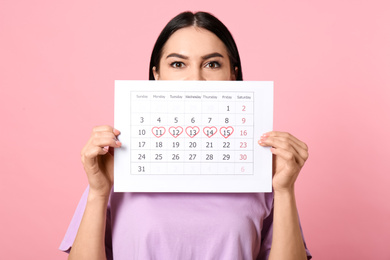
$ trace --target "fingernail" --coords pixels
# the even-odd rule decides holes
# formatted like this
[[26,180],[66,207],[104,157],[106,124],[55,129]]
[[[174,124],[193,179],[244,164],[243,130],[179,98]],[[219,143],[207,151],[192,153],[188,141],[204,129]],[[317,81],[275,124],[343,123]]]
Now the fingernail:
[[107,152],[108,152],[109,148],[109,146],[105,146],[104,148],[103,146],[103,150]]
[[119,141],[117,141],[115,142],[117,146],[121,146],[123,144]]
[[261,139],[261,140],[258,141],[258,144],[262,146],[264,146],[266,144],[262,141],[265,141]]
[[269,133],[267,133],[269,132],[265,133],[260,137],[266,137],[264,138],[269,137]]

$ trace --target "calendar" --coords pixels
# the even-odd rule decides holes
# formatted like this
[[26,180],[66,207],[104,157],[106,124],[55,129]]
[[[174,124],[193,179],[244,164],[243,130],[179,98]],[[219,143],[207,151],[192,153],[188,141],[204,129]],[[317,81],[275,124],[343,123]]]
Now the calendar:
[[263,81],[115,81],[115,128],[122,132],[118,138],[122,143],[122,147],[115,150],[114,163],[114,192],[270,192],[272,188],[272,155],[269,148],[259,146],[257,142],[262,134],[272,130],[273,108],[273,82]]

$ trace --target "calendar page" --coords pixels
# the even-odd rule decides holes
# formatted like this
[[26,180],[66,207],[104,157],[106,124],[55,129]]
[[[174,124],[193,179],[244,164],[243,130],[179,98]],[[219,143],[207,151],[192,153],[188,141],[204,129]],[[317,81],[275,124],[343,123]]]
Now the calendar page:
[[272,192],[272,155],[269,148],[262,147],[257,143],[261,135],[272,130],[273,120],[273,82],[265,81],[131,81],[121,80],[115,82],[115,128],[122,131],[118,138],[122,143],[122,148],[115,148],[114,165],[114,192],[121,192]]

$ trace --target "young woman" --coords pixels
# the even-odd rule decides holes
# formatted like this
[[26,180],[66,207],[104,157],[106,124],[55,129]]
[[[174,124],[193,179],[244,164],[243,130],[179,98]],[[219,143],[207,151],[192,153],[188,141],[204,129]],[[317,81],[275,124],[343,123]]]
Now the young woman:
[[[91,137],[82,151],[82,159],[89,185],[81,200],[60,248],[62,250],[70,252],[69,259],[243,259],[310,259],[311,256],[305,245],[299,222],[294,192],[294,183],[308,156],[308,148],[304,143],[288,133],[275,131],[263,134],[258,144],[262,146],[270,146],[274,157],[273,193],[221,194],[167,193],[112,193],[113,177],[113,157],[108,148],[120,148],[121,144],[117,138],[120,132],[110,126],[98,126],[93,129]],[[201,12],[195,13],[186,12],[180,14],[171,20],[162,31],[155,45],[150,62],[149,80],[242,80],[242,75],[240,59],[236,45],[227,28],[216,18],[210,14]]]

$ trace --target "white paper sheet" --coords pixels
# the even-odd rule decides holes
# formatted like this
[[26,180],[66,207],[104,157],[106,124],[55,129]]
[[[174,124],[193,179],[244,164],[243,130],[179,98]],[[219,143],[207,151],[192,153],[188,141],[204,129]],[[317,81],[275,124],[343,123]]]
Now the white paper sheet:
[[122,142],[122,147],[115,149],[114,178],[114,192],[272,192],[272,155],[269,149],[259,146],[257,142],[262,134],[272,130],[273,120],[273,82],[265,81],[129,81],[121,80],[115,82],[115,128],[122,132],[118,139]]

